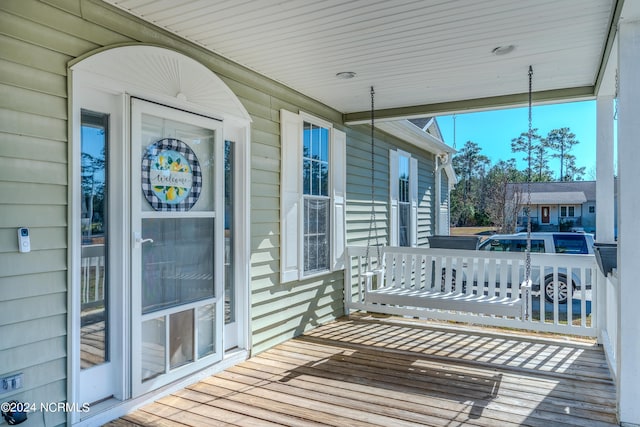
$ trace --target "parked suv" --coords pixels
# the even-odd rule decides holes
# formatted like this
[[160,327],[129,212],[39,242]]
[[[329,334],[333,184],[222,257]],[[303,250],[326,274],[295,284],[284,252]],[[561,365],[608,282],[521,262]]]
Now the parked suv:
[[[565,254],[593,254],[593,246],[594,242],[593,235],[584,233],[556,232],[532,232],[531,237],[531,252]],[[527,244],[527,233],[517,233],[515,234],[497,234],[490,237],[479,246],[479,250],[510,252],[525,252]],[[558,273],[558,302],[563,304],[567,302],[574,290],[581,287],[580,278],[573,274],[570,284],[565,269],[560,269]],[[551,303],[554,299],[554,291],[553,274],[545,271],[544,286],[545,299]],[[588,290],[590,281],[589,279],[586,286]]]

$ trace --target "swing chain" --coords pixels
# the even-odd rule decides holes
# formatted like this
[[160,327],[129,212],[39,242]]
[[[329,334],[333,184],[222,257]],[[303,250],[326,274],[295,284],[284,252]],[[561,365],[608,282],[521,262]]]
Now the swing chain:
[[375,168],[374,163],[375,159],[374,152],[374,99],[375,91],[372,85],[370,90],[371,98],[371,216],[365,258],[368,264],[370,262],[369,255],[371,243],[372,230],[375,235],[375,242],[377,253],[377,262],[380,263],[381,255],[376,222],[375,201]]
[[528,100],[528,147],[527,192],[527,233],[525,261],[525,279],[528,283],[531,279],[531,230],[532,226],[531,221],[531,165],[532,143],[532,85],[533,69],[530,64],[528,75],[529,79]]

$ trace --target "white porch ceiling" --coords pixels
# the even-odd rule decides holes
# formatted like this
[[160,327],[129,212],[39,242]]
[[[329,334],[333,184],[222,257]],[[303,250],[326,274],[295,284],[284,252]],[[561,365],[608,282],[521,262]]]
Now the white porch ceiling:
[[[394,116],[414,116],[459,110],[484,108],[485,104],[521,103],[528,88],[527,73],[530,64],[534,69],[534,92],[551,91],[537,100],[592,96],[604,70],[607,45],[613,34],[611,30],[622,7],[622,0],[253,0],[104,0],[114,5],[296,90],[344,113],[353,121],[367,116],[370,105],[370,85],[375,87],[376,110],[395,109]],[[514,45],[515,51],[501,56],[491,54],[494,47]],[[337,79],[336,72],[353,71],[358,75],[350,80]],[[468,101],[489,98],[485,103]]]

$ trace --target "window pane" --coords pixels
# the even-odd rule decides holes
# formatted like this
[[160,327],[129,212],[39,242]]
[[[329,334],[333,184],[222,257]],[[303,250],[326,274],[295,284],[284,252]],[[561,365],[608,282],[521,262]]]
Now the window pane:
[[146,243],[142,249],[142,312],[146,313],[214,296],[213,274],[214,252],[213,218],[145,218],[142,222],[142,235],[146,238],[151,238],[154,242]]
[[320,150],[319,157],[321,161],[325,162],[329,161],[328,155],[329,147],[329,137],[328,139],[329,130],[325,128],[320,128]]
[[409,232],[410,232],[410,203],[399,203],[399,237],[398,242],[399,246],[410,246]]
[[[519,239],[517,240],[513,240],[513,251],[518,252],[526,252],[527,240],[525,239]],[[531,252],[544,253],[544,240],[531,240]]]
[[164,317],[149,320],[142,323],[142,340],[141,369],[142,371],[141,376],[143,380],[147,380],[165,372],[165,324]]
[[405,156],[400,155],[399,158],[399,176],[402,177],[408,177],[409,175],[409,158]]
[[562,206],[560,209],[560,214],[562,217],[566,217],[567,215],[567,210],[566,206]]
[[[142,158],[149,156],[149,150],[153,148],[153,144],[164,138],[174,137],[186,144],[193,152],[197,158],[201,171],[201,177],[200,195],[197,201],[190,211],[214,211],[214,189],[221,188],[221,184],[215,182],[214,168],[216,163],[214,153],[215,132],[209,129],[143,113],[142,118],[142,133],[141,154]],[[142,197],[142,211],[156,211],[144,196]],[[184,198],[187,193],[182,193]]]
[[193,354],[194,346],[194,310],[192,309],[170,315],[170,329],[169,333],[170,339],[170,351],[169,355],[170,359],[170,368],[172,369],[190,362],[194,360]]
[[234,171],[233,167],[234,161],[234,143],[230,141],[225,141],[225,156],[224,160],[225,168],[225,249],[224,255],[225,277],[225,323],[230,323],[235,321],[235,292],[234,269],[234,189]]
[[303,156],[306,158],[312,158],[311,139],[311,124],[307,122],[304,122],[303,127]]
[[554,240],[555,248],[556,253],[575,254],[587,254],[588,250],[586,240],[583,235],[578,234],[574,235],[553,235]]
[[409,182],[410,178],[409,163],[409,158],[404,156],[399,156],[399,166],[398,173],[399,189],[399,193],[398,197],[400,202],[409,202]]
[[309,159],[304,159],[303,164],[303,194],[311,194],[312,172],[312,163]]
[[80,338],[81,354],[81,368],[84,369],[109,361],[109,349],[108,288],[109,282],[107,253],[108,255],[108,172],[107,168],[108,114],[99,113],[82,110],[81,115],[81,215],[79,219],[81,230],[81,254],[80,277],[81,290],[80,295],[81,312],[80,316],[81,330]]
[[311,190],[311,195],[320,195],[320,188],[321,174],[320,163],[316,161],[314,161],[312,165],[312,177],[313,175]]
[[311,158],[319,160],[320,156],[320,128],[312,124],[311,129]]
[[215,352],[215,308],[213,304],[211,304],[198,308],[198,358],[204,357]]
[[323,162],[320,166],[320,195],[327,196],[329,196],[329,191],[328,187],[329,183],[328,172],[328,164]]
[[568,216],[573,217],[575,216],[575,207],[571,206],[569,207],[568,208]]
[[322,271],[330,269],[329,262],[329,208],[330,204],[329,199],[319,199],[305,198],[304,203],[304,269],[305,273]]
[[305,122],[303,128],[303,194],[329,196],[329,165],[328,161],[329,145],[329,130],[309,123]]

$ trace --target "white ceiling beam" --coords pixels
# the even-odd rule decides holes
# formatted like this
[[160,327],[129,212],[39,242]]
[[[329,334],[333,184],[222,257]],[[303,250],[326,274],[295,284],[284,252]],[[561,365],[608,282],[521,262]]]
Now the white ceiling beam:
[[[376,121],[408,119],[421,117],[446,115],[457,113],[493,110],[526,106],[528,101],[528,92],[510,95],[430,104],[375,110],[374,115]],[[585,86],[572,88],[536,92],[532,94],[533,103],[539,105],[591,99],[595,99],[594,86]],[[343,114],[343,122],[350,125],[370,123],[371,117],[371,110]]]

